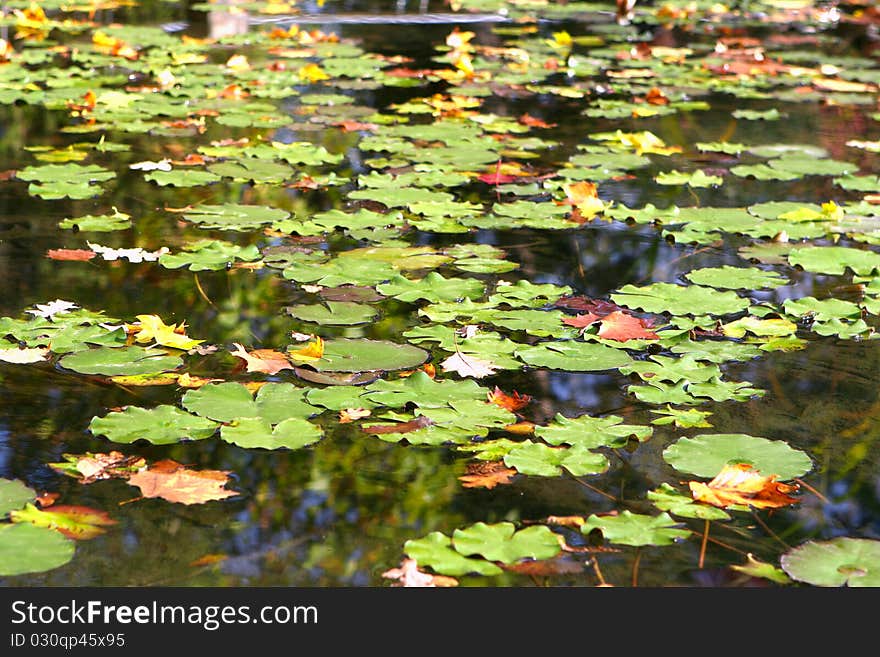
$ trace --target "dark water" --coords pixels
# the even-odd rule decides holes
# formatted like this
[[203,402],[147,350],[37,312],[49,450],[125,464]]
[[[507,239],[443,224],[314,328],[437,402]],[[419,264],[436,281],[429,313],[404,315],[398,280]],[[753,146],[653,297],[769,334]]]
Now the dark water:
[[[276,452],[243,449],[215,440],[168,446],[138,445],[137,453],[152,461],[169,457],[195,467],[231,470],[240,497],[192,507],[155,500],[130,502],[137,490],[118,480],[83,486],[46,466],[66,454],[108,450],[108,443],[86,431],[91,418],[117,406],[175,403],[176,391],[166,388],[125,388],[82,376],[0,363],[0,477],[21,479],[37,490],[58,491],[65,502],[109,510],[119,523],[99,539],[81,542],[71,563],[47,573],[0,579],[4,585],[51,586],[69,585],[382,586],[381,573],[399,563],[405,540],[474,523],[599,513],[619,507],[607,494],[626,500],[633,511],[651,512],[644,493],[679,476],[659,456],[680,431],[658,426],[651,440],[613,462],[609,472],[584,484],[572,478],[525,477],[493,490],[463,489],[456,478],[464,472],[466,456],[449,449],[388,444],[326,419],[328,437],[308,450]],[[744,433],[784,440],[810,454],[817,467],[803,480],[825,496],[807,495],[799,506],[771,514],[766,521],[773,535],[757,543],[744,522],[720,529],[702,570],[696,569],[699,541],[670,549],[642,550],[639,584],[725,586],[731,578],[724,565],[743,562],[745,552],[775,563],[780,552],[809,538],[880,537],[880,352],[874,343],[814,338],[805,350],[724,366],[728,376],[768,390],[767,396],[747,402],[707,403],[717,433]],[[27,195],[22,185],[0,184],[0,315],[19,316],[23,309],[61,297],[119,318],[147,312],[188,324],[189,334],[223,346],[243,339],[252,344],[278,344],[299,324],[277,311],[303,295],[277,275],[244,271],[199,272],[162,269],[152,264],[57,262],[45,258],[46,250],[80,243],[72,234],[56,228],[58,220],[116,207],[138,219],[118,244],[154,247],[196,232],[171,225],[161,207],[252,198],[243,187],[220,199],[220,193],[158,188],[125,167],[130,162],[161,157],[151,138],[120,134],[107,137],[133,144],[132,153],[108,154],[96,161],[120,172],[102,198],[88,201],[45,201]],[[575,231],[480,231],[474,236],[426,234],[414,236],[414,243],[439,245],[472,239],[502,247],[521,267],[516,274],[534,282],[571,286],[575,293],[601,297],[628,283],[675,282],[695,267],[741,263],[736,237],[706,248],[669,243],[656,227],[600,223]],[[747,143],[814,143],[836,154],[847,138],[876,139],[878,131],[859,108],[801,103],[752,102],[750,108],[780,107],[791,114],[788,122],[739,122],[730,135],[731,98],[709,98],[713,111],[629,122],[584,118],[576,101],[543,96],[525,100],[493,98],[486,105],[513,117],[525,111],[560,124],[542,135],[561,144],[541,157],[548,165],[565,161],[587,134],[613,128],[651,130],[685,143],[726,138]],[[533,395],[532,421],[547,422],[556,414],[619,414],[631,423],[648,424],[650,407],[626,394],[624,375],[534,371],[501,373],[482,382]],[[324,26],[378,54],[406,54],[425,67],[452,26],[331,23]],[[77,136],[58,136],[64,113],[27,106],[0,107],[0,171],[29,163],[23,144],[76,142]],[[740,185],[728,183],[716,190],[697,190],[699,205],[741,206],[772,199],[824,202],[833,190],[801,182]],[[108,19],[148,24],[187,22],[186,31],[200,36],[208,31],[207,15],[162,2],[114,12]],[[632,207],[693,203],[673,188],[660,198],[638,179],[602,186],[602,193]],[[764,295],[768,301],[824,293],[832,283],[820,276],[795,271],[791,285]],[[358,101],[378,109],[427,92],[420,88],[355,91]],[[353,334],[387,339],[414,322],[408,310]],[[631,578],[632,553],[604,557],[604,577],[625,586]],[[397,4],[349,2],[309,10],[394,14]],[[531,578],[509,573],[495,578],[462,578],[463,583],[478,586],[530,586]],[[311,212],[336,206],[343,201],[333,190],[296,202]],[[356,137],[328,132],[322,141],[334,152],[356,153]],[[834,45],[849,54],[862,54],[863,41],[841,30]],[[587,571],[549,578],[552,585],[593,584]],[[485,45],[497,40],[490,22],[467,25]],[[589,34],[589,25],[548,21],[538,27],[548,34],[567,26]],[[192,144],[224,137],[218,126]],[[207,554],[227,557],[217,564],[197,565]],[[441,2],[404,9],[444,11]],[[219,238],[246,243],[249,237],[217,233]]]

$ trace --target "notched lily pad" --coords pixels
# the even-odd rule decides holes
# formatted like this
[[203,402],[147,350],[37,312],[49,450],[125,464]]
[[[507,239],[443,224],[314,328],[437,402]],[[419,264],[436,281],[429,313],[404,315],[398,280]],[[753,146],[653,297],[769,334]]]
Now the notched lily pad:
[[745,434],[701,434],[691,438],[683,437],[663,450],[663,459],[678,470],[702,477],[713,478],[729,463],[748,463],[765,476],[774,475],[781,481],[790,480],[804,475],[812,469],[813,463],[807,454],[790,446],[783,441],[766,439]]
[[837,587],[845,585],[852,587],[880,587],[880,541],[869,539],[840,537],[824,542],[810,541],[799,546],[782,555],[780,562],[783,569],[793,579],[820,587]]

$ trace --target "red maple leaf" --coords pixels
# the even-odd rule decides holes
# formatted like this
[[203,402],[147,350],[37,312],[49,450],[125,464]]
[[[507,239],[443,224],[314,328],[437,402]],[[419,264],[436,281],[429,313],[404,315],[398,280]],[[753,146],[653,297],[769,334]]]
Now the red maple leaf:
[[659,339],[658,335],[649,329],[649,323],[645,320],[620,311],[615,311],[602,318],[598,333],[599,337],[624,342],[633,339]]

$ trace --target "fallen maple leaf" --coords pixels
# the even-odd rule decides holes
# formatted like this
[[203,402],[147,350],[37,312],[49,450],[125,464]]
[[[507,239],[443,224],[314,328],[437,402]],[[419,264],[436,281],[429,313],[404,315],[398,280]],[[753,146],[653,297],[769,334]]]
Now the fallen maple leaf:
[[183,350],[187,350],[206,341],[203,340],[194,340],[185,335],[185,322],[175,325],[167,325],[156,315],[141,314],[136,316],[139,321],[139,325],[127,325],[127,331],[130,327],[130,333],[134,333],[136,342],[145,343],[154,340],[157,344]]
[[87,540],[95,537],[105,532],[104,526],[116,524],[106,512],[88,507],[64,505],[60,506],[53,506],[51,510],[44,511],[31,504],[26,504],[24,509],[10,511],[9,516],[12,521],[18,523],[27,522],[39,527],[44,527],[56,530],[68,537],[77,540]]
[[518,122],[529,127],[548,128],[556,127],[557,123],[548,123],[538,118],[532,116],[527,113],[525,113],[518,118]]
[[468,464],[466,474],[458,477],[464,488],[481,488],[492,489],[498,485],[509,484],[518,471],[506,467],[502,461],[495,462],[476,462]]
[[466,357],[457,352],[440,363],[441,367],[446,371],[450,371],[455,372],[462,376],[466,377],[470,376],[476,378],[480,378],[494,374],[497,370],[491,362],[486,361],[470,356]]
[[382,573],[382,577],[398,581],[392,586],[407,587],[453,587],[458,585],[458,581],[454,578],[440,575],[432,575],[419,570],[416,560],[409,558],[402,560],[401,567],[388,570]]
[[225,67],[231,71],[240,72],[251,70],[251,66],[246,56],[241,54],[237,54],[230,57],[225,64]]
[[526,406],[532,399],[530,395],[517,393],[515,390],[512,395],[508,395],[497,386],[491,391],[487,392],[487,400],[492,403],[504,409],[515,412]]
[[54,260],[73,261],[89,261],[97,255],[94,251],[82,249],[49,249],[46,254],[47,257]]
[[237,348],[229,353],[244,360],[247,366],[247,372],[262,372],[268,374],[274,374],[282,370],[289,369],[293,369],[293,365],[284,353],[269,349],[259,349],[247,352],[241,344],[232,343]]
[[186,504],[198,504],[213,500],[218,500],[238,495],[238,492],[224,488],[229,478],[229,471],[211,470],[190,470],[178,462],[171,460],[163,460],[130,476],[128,483],[139,488],[143,498],[161,498],[171,502]]
[[698,501],[722,508],[733,505],[750,506],[756,508],[779,508],[797,503],[799,500],[787,494],[798,490],[798,486],[776,482],[776,475],[762,475],[749,464],[744,463],[728,464],[708,484],[694,481],[688,482],[693,498]]
[[364,432],[375,435],[393,433],[409,433],[432,425],[433,421],[426,416],[421,415],[412,420],[395,424],[362,426]]
[[642,319],[621,311],[615,311],[602,318],[598,336],[604,338],[624,342],[633,339],[659,339],[659,335],[648,329],[648,323]]
[[596,322],[600,321],[603,318],[599,315],[591,313],[584,314],[580,314],[573,317],[566,317],[562,318],[562,322],[567,325],[578,328],[584,329]]
[[288,351],[288,357],[300,361],[310,361],[322,359],[324,352],[324,341],[320,336],[316,336],[314,341],[310,342],[303,348]]

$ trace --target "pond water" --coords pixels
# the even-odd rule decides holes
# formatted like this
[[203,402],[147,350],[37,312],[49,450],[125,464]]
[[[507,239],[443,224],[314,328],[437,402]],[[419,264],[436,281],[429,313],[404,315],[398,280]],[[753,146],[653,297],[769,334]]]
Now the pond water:
[[[9,3],[3,31],[14,46],[0,71],[0,315],[3,355],[34,353],[33,362],[0,362],[0,477],[58,495],[56,503],[105,511],[115,522],[93,539],[76,541],[72,558],[60,566],[0,577],[6,586],[388,586],[386,572],[411,555],[425,571],[455,576],[461,586],[777,586],[781,582],[734,569],[753,558],[779,569],[781,556],[810,541],[880,538],[880,349],[875,342],[880,284],[872,257],[878,238],[879,41],[869,6],[755,1],[725,13],[700,2],[639,7],[631,24],[617,24],[611,3],[508,3],[445,3],[328,2],[322,4],[244,3],[235,9],[143,1],[132,7],[96,4],[94,17],[44,4],[48,18],[21,18],[28,4]],[[670,445],[702,435],[748,434],[787,447],[783,466],[803,455],[810,465],[779,479],[798,487],[796,503],[768,509],[735,508],[724,521],[673,512],[666,523],[653,493],[669,485],[690,499],[687,482],[713,479],[670,457]],[[192,469],[228,471],[231,497],[190,504],[145,496],[122,475],[86,483],[49,465],[113,450],[142,459],[141,468],[169,458]],[[293,448],[267,449],[265,436],[233,434],[241,417],[226,418],[222,397],[207,410],[185,400],[222,382],[295,384],[291,405],[312,404],[285,438]],[[497,564],[491,575],[450,566],[441,548],[417,542],[435,531],[448,537],[478,523],[550,528],[567,546],[555,553],[541,533],[539,561],[485,557],[489,547],[452,555]],[[218,430],[198,440],[151,414],[131,436],[118,425],[102,433],[94,419],[162,407],[185,409]],[[137,356],[111,366],[94,355],[102,348],[116,354],[147,347],[184,358],[161,382],[118,378]],[[711,296],[663,296],[661,282],[694,291],[689,272],[726,266],[778,275],[762,284],[740,284],[728,269],[702,286]],[[155,316],[201,343],[178,350],[144,340],[144,316]],[[556,443],[549,432],[586,415],[632,425],[614,437],[585,427]],[[379,342],[352,356],[343,338],[415,345],[425,356],[397,367]],[[278,372],[247,371],[237,346],[292,354]],[[458,478],[491,461],[512,470],[508,483],[469,488]],[[635,321],[634,339],[603,338],[596,331],[613,310]],[[514,415],[484,401],[495,388],[532,398]],[[652,424],[668,409],[701,411],[709,425]],[[295,356],[318,335],[343,368]],[[418,411],[436,426],[393,433],[370,432],[369,426],[411,420]],[[315,304],[340,301],[356,319],[314,318]],[[358,397],[383,381],[395,384],[400,403]],[[77,169],[37,170],[72,163],[116,175],[83,183]],[[528,458],[502,442],[491,452],[467,451],[499,439],[531,443]],[[642,517],[622,538],[602,518]],[[489,374],[441,365],[458,352]],[[338,371],[364,373],[355,387],[327,379]],[[196,248],[206,240],[227,251],[210,261]],[[601,352],[552,351],[548,345],[595,345]],[[342,423],[339,411],[361,407],[372,415]],[[274,209],[268,219],[241,214],[241,205]],[[447,397],[430,384],[472,381]],[[560,319],[597,313],[582,331]],[[727,326],[745,316],[755,321],[746,332]],[[535,424],[526,435],[508,428],[518,420]],[[405,375],[430,361],[435,381],[423,373]],[[59,338],[65,315],[81,317]],[[418,393],[404,387],[414,376],[425,382]],[[77,306],[45,311],[57,299]],[[280,425],[266,418],[256,435]],[[703,186],[694,171],[718,178]],[[622,294],[640,288],[647,302]],[[320,439],[296,442],[313,428]],[[70,219],[98,217],[77,228]],[[304,23],[294,12],[320,16]]]

